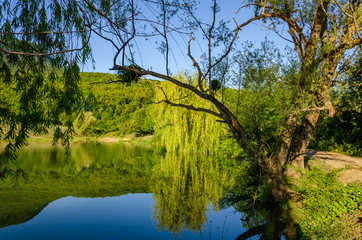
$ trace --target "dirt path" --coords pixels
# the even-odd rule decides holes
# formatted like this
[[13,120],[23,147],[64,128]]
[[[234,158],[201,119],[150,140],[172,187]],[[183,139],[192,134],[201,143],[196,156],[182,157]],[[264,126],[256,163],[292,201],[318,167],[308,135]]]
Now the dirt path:
[[320,165],[328,170],[334,168],[341,168],[347,165],[349,165],[351,168],[344,173],[341,178],[341,182],[345,184],[351,182],[358,181],[356,180],[362,181],[362,158],[356,157],[352,157],[342,154],[321,151],[307,150],[306,155],[307,165]]

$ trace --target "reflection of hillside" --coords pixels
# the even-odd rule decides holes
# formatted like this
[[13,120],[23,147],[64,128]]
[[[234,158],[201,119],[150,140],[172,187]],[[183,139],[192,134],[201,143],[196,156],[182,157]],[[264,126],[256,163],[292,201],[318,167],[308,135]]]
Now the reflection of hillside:
[[227,184],[226,173],[221,171],[217,162],[214,158],[203,155],[197,155],[168,153],[153,170],[154,186],[153,184],[154,199],[156,203],[153,216],[157,221],[159,230],[166,230],[176,233],[180,233],[184,228],[195,232],[203,228],[203,225],[206,219],[206,212],[210,201],[215,208],[219,208],[217,204],[223,193],[223,187]]
[[[0,228],[28,221],[38,214],[39,212],[51,202],[59,198],[67,196],[84,197],[104,197],[119,196],[131,193],[149,193],[149,187],[147,179],[141,178],[133,177],[131,182],[125,178],[114,181],[107,182],[107,180],[99,181],[99,179],[90,177],[87,182],[83,180],[77,181],[77,178],[72,179],[72,181],[67,180],[62,177],[57,176],[56,180],[49,181],[49,185],[45,181],[33,182],[31,186],[25,186],[24,189],[8,189],[8,186],[1,186],[0,189],[1,193],[0,202]],[[94,171],[93,174],[97,175],[100,172]]]
[[34,206],[34,208],[24,207],[26,208],[17,208],[6,211],[5,209],[0,208],[0,228],[6,227],[7,226],[14,225],[26,222],[30,220],[40,213],[48,204],[49,203],[45,203],[42,205]]
[[[41,190],[29,189],[25,190],[3,189],[0,186],[0,190],[2,193],[0,199],[0,228],[29,221],[37,215],[50,203],[62,197],[68,196],[83,197],[89,197],[93,198],[100,197],[107,197],[120,196],[132,193],[149,193],[149,187],[146,180],[143,185],[139,185],[131,186],[122,181],[118,182],[117,186],[104,186],[103,184],[95,185],[92,181],[89,183],[93,184],[93,189],[89,189],[89,184],[79,184],[76,188],[72,188],[72,191],[68,193],[63,189],[58,192],[54,189],[48,189],[49,192],[42,192]],[[64,188],[71,188],[71,186],[64,185]],[[40,188],[46,188],[45,186]]]
[[[84,197],[102,197],[119,196],[130,193],[150,193],[149,181],[152,171],[152,166],[158,161],[159,155],[153,152],[140,149],[137,150],[133,149],[129,152],[124,148],[119,151],[115,150],[123,145],[108,145],[78,146],[71,157],[68,162],[62,159],[50,158],[49,155],[56,156],[64,158],[64,154],[58,154],[55,150],[44,147],[36,148],[34,152],[28,149],[19,155],[27,158],[19,161],[29,175],[29,180],[27,184],[23,183],[19,189],[10,189],[10,182],[0,182],[0,228],[28,221],[38,214],[39,212],[51,202],[59,198],[67,196]],[[85,166],[82,161],[80,165],[73,163],[78,161],[77,157],[86,156],[91,160],[87,161],[90,167]],[[40,160],[36,156],[43,156]],[[50,165],[51,171],[47,170]],[[39,153],[44,152],[46,153],[43,155]],[[36,165],[40,162],[40,166]]]

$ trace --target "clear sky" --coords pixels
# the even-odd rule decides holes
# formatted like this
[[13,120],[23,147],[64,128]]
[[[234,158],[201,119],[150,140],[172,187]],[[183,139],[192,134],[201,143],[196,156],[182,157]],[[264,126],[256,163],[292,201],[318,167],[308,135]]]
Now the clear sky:
[[[155,39],[151,39],[147,41],[138,39],[134,42],[136,52],[135,57],[138,64],[147,69],[151,69],[165,74],[165,61],[163,56],[156,48]],[[115,72],[109,70],[113,65],[113,56],[115,51],[110,43],[94,35],[91,41],[93,52],[93,56],[95,60],[95,66],[94,70],[91,63],[83,66],[82,71],[89,72]],[[239,41],[235,46],[236,48],[240,47],[240,43],[246,41],[250,41],[257,44],[267,39],[275,42],[280,49],[284,49],[285,45],[291,45],[287,41],[282,39],[272,31],[267,30],[261,26],[260,22],[253,23],[243,29],[239,34]],[[182,40],[176,33],[169,37],[173,43],[170,55],[170,65],[171,73],[176,73],[181,70],[189,70],[193,71],[191,60],[187,56],[187,39]],[[234,17],[239,25],[254,15],[250,9],[243,9],[236,13],[241,5],[241,1],[233,0],[220,0],[218,2],[221,11],[217,14],[217,20],[231,21],[229,25],[231,29],[235,29]],[[211,1],[203,0],[200,4],[197,15],[206,20],[212,18],[212,12],[210,6]],[[199,59],[202,52],[207,50],[207,43],[202,41],[199,36],[197,41],[192,41],[192,53],[195,58]],[[174,40],[177,40],[176,45]]]

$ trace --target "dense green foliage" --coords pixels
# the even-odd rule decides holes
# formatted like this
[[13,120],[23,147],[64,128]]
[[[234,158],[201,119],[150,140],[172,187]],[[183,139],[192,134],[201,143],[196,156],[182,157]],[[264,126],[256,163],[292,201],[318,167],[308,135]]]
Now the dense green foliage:
[[[170,107],[165,103],[159,103],[161,104],[154,105],[152,114],[155,124],[155,139],[163,145],[165,145],[167,150],[175,152],[180,151],[192,152],[215,153],[221,146],[221,142],[223,138],[226,138],[227,130],[223,124],[216,122],[216,118],[209,114],[191,111],[180,107]],[[194,94],[190,94],[185,90],[179,88],[167,82],[160,82],[159,86],[163,88],[167,93],[169,98],[180,103],[192,103],[195,107],[206,106],[211,108],[211,104],[205,101],[200,101]],[[161,91],[157,91],[155,97],[157,103],[163,96]],[[186,82],[186,76],[179,76],[184,78]]]
[[351,68],[347,77],[348,81],[347,85],[343,86],[334,93],[338,101],[335,106],[336,110],[335,116],[331,117],[327,117],[325,114],[321,116],[318,122],[317,128],[310,144],[310,147],[315,149],[340,152],[350,155],[362,156],[362,78],[362,57],[357,60]]
[[362,113],[353,110],[351,111],[343,111],[337,114],[332,118],[325,115],[322,115],[319,120],[314,136],[311,141],[309,148],[320,150],[336,152],[343,153],[354,156],[362,156]]
[[[80,94],[78,86],[79,79],[79,68],[77,63],[84,62],[90,55],[90,47],[85,45],[72,55],[67,55],[68,49],[65,35],[75,31],[80,30],[76,35],[81,43],[86,43],[88,34],[82,28],[82,16],[74,10],[76,6],[74,1],[64,5],[56,1],[50,3],[46,1],[19,1],[15,2],[6,0],[1,2],[0,9],[0,48],[0,83],[5,85],[6,89],[17,97],[5,100],[1,95],[0,104],[0,139],[9,143],[0,154],[0,179],[11,177],[17,178],[23,173],[16,164],[16,151],[25,145],[29,134],[32,132],[40,134],[45,132],[51,127],[54,132],[54,141],[61,140],[63,145],[68,145],[70,136],[73,132],[73,125],[74,117],[80,112]],[[60,34],[63,29],[67,34]],[[61,129],[62,125],[66,127]]]
[[82,80],[80,87],[85,95],[86,103],[90,106],[85,110],[90,111],[85,114],[84,118],[80,118],[77,123],[81,134],[88,135],[99,135],[111,132],[119,136],[127,134],[144,135],[153,133],[153,120],[151,116],[152,105],[151,104],[154,95],[154,91],[150,83],[144,81],[127,85],[122,83],[115,82],[108,83],[114,81],[119,81],[119,77],[113,74],[95,73],[81,73]]
[[278,146],[282,140],[280,136],[284,128],[284,123],[287,116],[293,112],[293,107],[287,107],[291,102],[291,97],[295,88],[289,83],[295,79],[295,71],[292,71],[291,67],[283,62],[283,57],[281,53],[271,41],[265,41],[258,47],[250,43],[245,44],[242,51],[237,52],[234,57],[236,62],[237,67],[233,77],[234,85],[238,86],[238,89],[232,88],[225,88],[220,92],[223,102],[231,111],[236,113],[238,120],[250,137],[250,143],[257,145],[262,148],[266,155],[269,156],[277,151]]
[[[151,104],[162,97],[162,93],[156,90],[150,83],[143,81],[126,85],[118,82],[118,75],[101,73],[80,73],[80,89],[83,93],[82,98],[82,107],[85,113],[75,121],[76,130],[80,135],[97,136],[109,133],[119,136],[130,134],[135,136],[155,134],[154,141],[163,144],[170,151],[182,150],[234,155],[240,155],[240,149],[223,123],[216,123],[216,118],[205,113],[196,113],[185,109],[168,107],[165,103],[157,104]],[[283,86],[283,82],[273,81],[270,72],[279,72],[276,65],[257,70],[250,59],[248,77],[257,80],[268,74],[268,81],[256,82],[248,81],[244,88],[239,90],[224,88],[219,91],[220,96],[230,108],[244,114],[239,114],[239,119],[248,127],[247,131],[256,132],[255,136],[261,136],[277,134],[276,128],[280,128],[279,124],[283,118],[283,110],[289,95]],[[337,151],[353,155],[361,155],[361,132],[362,118],[359,110],[350,106],[353,104],[358,105],[360,91],[354,87],[343,92],[340,104],[336,106],[337,112],[333,118],[322,115],[317,126],[314,137],[310,144],[310,148],[329,151]],[[180,103],[188,101],[198,106],[203,106],[207,103],[199,102],[195,95],[188,95],[168,82],[157,83],[168,92],[170,99],[180,99]],[[15,88],[4,84],[0,84],[1,93],[0,100],[3,104],[10,103],[13,107],[17,99]],[[273,146],[273,138],[262,140]],[[263,60],[258,60],[259,64],[264,64]],[[43,111],[48,109],[46,104]],[[267,130],[271,134],[264,134]]]
[[[153,104],[152,117],[154,120],[155,141],[160,143],[165,146],[168,151],[176,152],[180,151],[205,153],[214,154],[236,156],[243,153],[225,124],[218,122],[216,117],[203,112],[197,112],[179,107],[171,107],[161,101],[159,104]],[[170,100],[183,104],[191,104],[195,107],[202,107],[215,110],[211,103],[199,99],[195,94],[191,94],[187,91],[179,88],[168,82],[160,82],[159,85],[167,94]],[[196,81],[196,76],[188,76],[182,74],[175,76],[189,82]],[[159,102],[164,96],[160,90],[155,93],[155,102]],[[228,89],[229,93],[235,95],[235,91]]]
[[[241,151],[227,129],[224,124],[216,122],[216,118],[205,113],[198,113],[181,108],[176,108],[170,107],[163,103],[156,104],[151,102],[158,102],[162,95],[161,91],[155,91],[155,87],[150,83],[146,81],[140,81],[136,83],[128,84],[119,83],[118,75],[99,73],[81,73],[82,80],[80,84],[80,88],[83,92],[84,96],[84,107],[87,112],[79,118],[76,122],[77,131],[83,135],[97,136],[111,133],[117,136],[122,136],[129,134],[136,136],[151,134],[155,135],[153,141],[162,145],[169,151],[176,152],[180,150],[187,152],[194,152],[213,153],[233,155],[239,155]],[[187,101],[192,103],[196,106],[212,105],[206,102],[199,101],[195,95],[190,95],[171,84],[166,82],[153,82],[158,85],[168,92],[169,99],[180,99],[181,103]],[[228,90],[232,94],[232,90]]]
[[[97,135],[114,132],[118,135],[133,134],[137,136],[147,134],[155,134],[155,141],[165,145],[168,150],[173,151],[183,150],[209,153],[216,152],[220,154],[239,155],[240,149],[235,142],[224,124],[216,122],[217,118],[207,114],[174,107],[167,107],[167,103],[151,104],[163,98],[163,93],[146,82],[133,83],[128,85],[118,83],[102,84],[93,84],[101,82],[110,82],[119,80],[116,75],[97,73],[81,73],[82,78],[81,87],[88,101],[91,112],[85,114],[84,122],[77,121],[80,133],[90,135]],[[293,81],[293,68],[282,63],[280,52],[269,42],[264,42],[261,47],[252,50],[246,45],[244,50],[236,55],[241,72],[235,74],[235,84],[240,82],[240,89],[224,88],[218,89],[217,95],[231,110],[238,113],[238,119],[254,137],[250,140],[269,146],[271,150],[278,145],[278,136],[282,130],[283,120],[287,114],[286,107],[289,103],[292,90],[288,88],[288,82]],[[338,90],[335,94],[340,95],[339,100],[336,105],[336,113],[333,118],[327,117],[327,113],[322,113],[309,148],[328,151],[337,151],[353,155],[361,155],[361,130],[362,120],[360,108],[361,104],[361,75],[357,62],[351,71],[349,88]],[[213,108],[207,101],[200,101],[197,96],[166,82],[158,82],[159,86],[166,92],[171,101],[198,106]],[[196,81],[195,76],[186,76],[181,74],[175,77],[188,81]]]
[[[25,145],[29,134],[46,134],[50,128],[54,134],[54,141],[60,140],[63,145],[69,148],[69,141],[74,132],[73,123],[77,115],[82,111],[81,102],[81,94],[78,85],[80,79],[79,74],[79,69],[76,64],[72,64],[59,73],[52,69],[45,72],[39,72],[29,69],[28,72],[23,72],[23,66],[13,67],[8,76],[2,76],[0,84],[1,95],[0,98],[0,139],[9,143],[0,154],[1,159],[0,178],[6,178],[11,176],[17,179],[23,172],[16,164],[16,150]],[[23,77],[27,78],[27,84],[23,84]]]
[[361,182],[357,183],[351,183],[344,185],[338,181],[338,176],[344,169],[336,169],[326,172],[314,166],[310,171],[302,172],[302,176],[295,186],[295,190],[300,193],[302,206],[297,215],[297,222],[300,228],[301,239],[351,239],[353,233],[358,231],[355,224],[356,215],[362,213],[362,186]]
[[[136,83],[128,84],[119,83],[119,77],[113,74],[97,73],[80,73],[81,80],[79,86],[81,93],[81,109],[85,112],[80,112],[77,116],[72,115],[75,120],[75,132],[82,136],[98,137],[102,135],[111,134],[117,136],[131,135],[136,136],[155,134],[154,142],[164,145],[170,151],[187,151],[233,155],[239,155],[241,150],[227,129],[224,124],[216,122],[216,118],[205,113],[197,113],[180,108],[175,108],[169,107],[165,104],[152,104],[152,102],[157,102],[161,93],[155,90],[154,86],[148,82],[142,81]],[[175,99],[185,97],[185,93],[174,86],[166,82],[155,82],[168,91],[170,97]],[[17,95],[14,89],[4,84],[0,84],[0,88],[2,93],[1,98],[5,101],[15,101]],[[187,97],[187,101],[203,106],[204,103],[198,101],[196,97],[192,95]],[[43,111],[47,111],[48,106],[44,105]],[[231,94],[235,95],[235,91],[227,90]],[[31,134],[40,134],[37,132],[31,132]],[[47,133],[45,129],[42,133]]]

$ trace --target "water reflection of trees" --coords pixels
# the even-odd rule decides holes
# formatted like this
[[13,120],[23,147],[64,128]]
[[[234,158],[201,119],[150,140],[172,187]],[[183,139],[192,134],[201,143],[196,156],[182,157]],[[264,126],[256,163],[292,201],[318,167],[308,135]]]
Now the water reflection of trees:
[[159,160],[162,153],[157,149],[151,150],[141,147],[133,147],[116,144],[73,144],[67,158],[64,151],[61,147],[53,147],[49,144],[40,143],[38,144],[32,144],[20,152],[18,160],[21,167],[25,170],[28,175],[28,182],[22,182],[18,190],[11,189],[11,179],[4,181],[0,181],[0,228],[30,220],[35,216],[46,206],[51,202],[59,198],[67,196],[86,197],[103,197],[118,196],[130,193],[148,193],[152,168]]
[[[65,172],[79,172],[89,168],[101,168],[104,166],[109,166],[116,165],[119,167],[127,168],[130,164],[132,166],[139,163],[139,165],[145,164],[148,166],[142,166],[142,169],[151,169],[153,164],[153,163],[148,160],[153,159],[157,160],[156,154],[160,154],[149,147],[137,146],[131,146],[120,144],[107,144],[93,143],[83,144],[81,143],[72,145],[67,156],[65,153],[65,149],[60,146],[55,147],[48,143],[32,143],[21,151],[19,152],[18,161],[22,169],[29,174],[35,173],[36,175],[54,172],[60,173]],[[144,155],[153,153],[156,152],[152,157],[147,157],[148,162],[143,162]]]
[[[203,229],[206,221],[206,215],[210,202],[215,209],[233,206],[242,216],[241,223],[246,230],[240,233],[238,239],[246,239],[252,236],[258,235],[263,239],[280,239],[284,231],[284,217],[280,210],[277,206],[267,204],[266,190],[258,179],[258,170],[233,159],[223,159],[201,155],[166,153],[158,149],[149,150],[134,147],[130,148],[122,145],[78,144],[72,147],[69,158],[65,160],[64,151],[42,146],[34,146],[19,154],[24,158],[20,163],[29,174],[31,184],[15,192],[9,190],[4,184],[0,186],[2,193],[0,200],[0,221],[5,226],[28,219],[36,213],[38,208],[60,197],[69,195],[83,197],[89,197],[112,196],[140,192],[153,192],[155,203],[153,217],[157,222],[156,227],[160,230],[167,230],[174,233],[179,233],[184,229],[197,232]],[[4,220],[6,216],[12,216],[12,221]],[[16,216],[12,209],[18,209]]]
[[154,194],[155,205],[153,216],[157,222],[156,226],[158,230],[167,230],[174,233],[179,233],[184,229],[196,232],[202,230],[206,221],[206,213],[210,202],[215,209],[233,207],[237,211],[241,213],[241,223],[245,231],[240,234],[237,238],[238,240],[247,239],[254,236],[258,236],[262,239],[281,239],[285,234],[285,217],[281,208],[268,201],[266,185],[259,183],[258,170],[247,164],[241,164],[230,159],[219,159],[202,155],[198,155],[167,153],[165,157],[157,164],[153,168],[153,185],[151,189]]
[[272,196],[267,184],[259,181],[258,172],[258,167],[248,166],[242,171],[234,171],[235,184],[233,186],[222,198],[219,203],[221,208],[227,208],[232,206],[237,211],[241,213],[241,224],[246,230],[239,235],[236,239],[238,240],[249,239],[250,237],[257,236],[264,240],[271,240],[282,239],[283,235],[285,238],[286,213],[280,206],[272,202]]
[[229,181],[226,175],[226,171],[220,169],[217,159],[201,155],[167,153],[165,157],[153,168],[153,180],[154,184],[153,189],[155,204],[153,216],[157,221],[157,230],[167,230],[174,233],[179,233],[185,229],[195,232],[201,230],[206,219],[206,212],[211,201],[214,208],[218,208],[218,200],[222,197],[224,188]]
[[238,209],[238,206],[235,206],[236,210],[240,211],[242,214],[242,225],[248,230],[239,235],[236,239],[239,240],[243,240],[258,235],[262,239],[268,240],[269,239],[273,240],[282,239],[282,236],[285,236],[285,223],[283,214],[283,210],[278,206],[274,205],[263,205],[258,206],[254,206],[253,210]]

